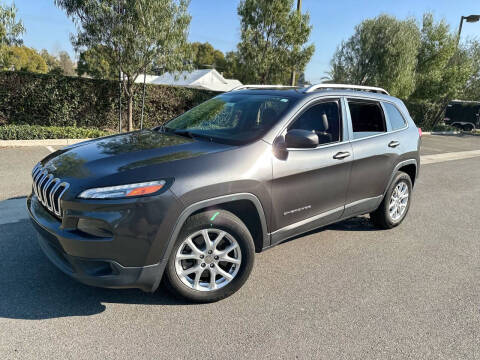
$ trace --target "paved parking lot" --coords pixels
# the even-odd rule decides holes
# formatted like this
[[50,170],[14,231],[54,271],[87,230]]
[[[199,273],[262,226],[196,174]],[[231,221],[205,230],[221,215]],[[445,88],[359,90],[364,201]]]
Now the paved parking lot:
[[[0,201],[0,352],[2,359],[39,358],[103,359],[114,358],[184,359],[188,358],[271,359],[480,359],[480,217],[480,156],[466,159],[433,163],[423,166],[408,217],[400,227],[387,231],[378,231],[370,225],[366,217],[358,217],[287,242],[258,255],[250,280],[237,294],[221,302],[205,305],[190,305],[169,295],[163,288],[156,294],[146,294],[136,290],[110,290],[87,287],[71,280],[49,263],[35,242],[35,234],[24,211],[24,198]],[[29,172],[34,163],[49,152],[46,148],[0,149],[1,198],[6,199],[25,195],[29,189]],[[480,150],[480,137],[444,137],[424,136],[423,155]]]

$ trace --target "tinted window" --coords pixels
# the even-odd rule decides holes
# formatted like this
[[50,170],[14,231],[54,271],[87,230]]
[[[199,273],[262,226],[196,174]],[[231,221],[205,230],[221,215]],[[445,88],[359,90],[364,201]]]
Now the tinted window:
[[351,117],[354,138],[359,138],[378,134],[386,131],[385,121],[381,107],[379,103],[373,102],[348,101]]
[[279,120],[295,100],[288,97],[256,94],[244,94],[226,93],[209,100],[197,106],[167,123],[165,127],[166,131],[181,133],[188,132],[190,135],[208,137],[214,140],[220,140],[233,143],[244,143],[252,141],[261,137]]
[[405,127],[406,123],[403,117],[399,111],[393,104],[387,103],[383,103],[385,110],[391,126],[392,130],[397,130],[402,128]]
[[320,144],[324,144],[332,142],[336,142],[340,140],[341,118],[339,106],[338,102],[324,102],[311,107],[301,114],[290,127],[290,129],[299,129],[308,130],[314,132],[318,135]]

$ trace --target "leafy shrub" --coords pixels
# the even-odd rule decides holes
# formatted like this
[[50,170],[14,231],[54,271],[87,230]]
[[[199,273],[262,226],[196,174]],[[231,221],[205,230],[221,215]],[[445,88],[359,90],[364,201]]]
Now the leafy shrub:
[[432,130],[432,122],[439,111],[442,110],[442,105],[434,103],[426,102],[412,102],[406,101],[405,104],[413,120],[415,121],[416,125],[426,131]]
[[[104,129],[118,129],[118,82],[106,80],[99,80],[51,74],[38,74],[15,71],[2,71],[0,75],[0,124],[26,124],[31,125],[54,126],[92,127]],[[145,108],[144,127],[151,127],[159,125],[217,94],[213,92],[179,87],[152,85],[147,85],[145,101]],[[139,128],[141,110],[142,84],[136,84],[136,96],[134,100],[134,118],[135,126]],[[126,121],[126,100],[123,96],[122,112],[124,126]]]
[[66,138],[75,139],[94,138],[104,136],[110,134],[106,131],[97,129],[76,127],[63,127],[51,126],[29,125],[2,125],[0,128],[0,140],[22,140],[45,139],[61,139]]

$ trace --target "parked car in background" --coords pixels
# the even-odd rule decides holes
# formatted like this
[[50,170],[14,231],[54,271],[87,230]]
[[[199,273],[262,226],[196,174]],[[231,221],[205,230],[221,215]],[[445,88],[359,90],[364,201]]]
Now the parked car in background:
[[51,261],[67,274],[86,284],[114,288],[136,287],[148,291],[156,291],[162,279],[177,293],[195,302],[216,301],[232,294],[244,284],[252,270],[255,254],[305,232],[358,215],[368,214],[375,225],[383,229],[393,228],[402,222],[410,207],[413,187],[419,172],[420,134],[403,103],[380,88],[320,83],[304,89],[261,86],[245,86],[211,99],[157,128],[96,139],[62,149],[46,157],[33,168],[33,190],[27,201],[27,208],[38,232],[40,245]]
[[471,101],[453,100],[448,104],[444,120],[445,124],[467,131],[471,131],[480,128],[480,101]]

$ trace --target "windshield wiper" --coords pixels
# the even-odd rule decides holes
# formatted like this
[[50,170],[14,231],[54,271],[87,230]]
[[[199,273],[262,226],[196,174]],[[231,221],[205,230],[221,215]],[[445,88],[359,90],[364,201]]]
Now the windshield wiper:
[[173,133],[178,135],[187,137],[192,138],[192,139],[196,137],[199,138],[203,138],[207,139],[211,142],[213,141],[212,137],[209,136],[204,134],[195,133],[187,130],[177,129],[178,130],[174,130]]

